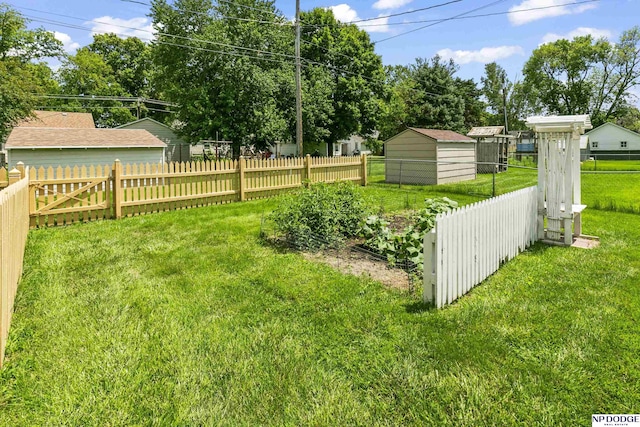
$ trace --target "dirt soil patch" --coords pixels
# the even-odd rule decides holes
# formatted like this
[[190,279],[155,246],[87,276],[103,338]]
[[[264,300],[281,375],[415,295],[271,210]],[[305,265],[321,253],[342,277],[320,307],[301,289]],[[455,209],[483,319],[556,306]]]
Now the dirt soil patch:
[[304,252],[303,254],[306,259],[316,262],[322,262],[341,272],[358,276],[365,275],[390,287],[405,290],[410,290],[410,283],[408,274],[400,268],[391,268],[385,260],[376,259],[364,253],[354,250],[352,244],[342,249],[338,250],[332,249],[314,253]]

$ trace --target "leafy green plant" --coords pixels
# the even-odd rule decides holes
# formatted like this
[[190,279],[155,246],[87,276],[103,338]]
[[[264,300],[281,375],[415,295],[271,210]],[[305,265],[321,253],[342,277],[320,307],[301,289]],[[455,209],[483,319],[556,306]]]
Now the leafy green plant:
[[424,259],[423,250],[423,242],[425,234],[435,226],[435,219],[438,214],[458,207],[458,203],[448,198],[444,198],[426,199],[424,208],[416,212],[411,216],[412,224],[399,233],[393,233],[389,227],[389,222],[380,216],[374,215],[368,217],[361,226],[360,233],[366,240],[365,245],[374,251],[386,257],[390,264],[406,261],[413,263],[418,271],[422,271]]
[[357,234],[362,219],[366,217],[369,212],[369,208],[360,189],[351,182],[339,182],[334,184],[326,184],[322,183],[312,184],[295,192],[287,194],[281,198],[277,208],[269,217],[274,221],[277,230],[282,233],[289,243],[295,246],[300,247],[315,249],[325,246],[332,246],[342,241],[346,238]]

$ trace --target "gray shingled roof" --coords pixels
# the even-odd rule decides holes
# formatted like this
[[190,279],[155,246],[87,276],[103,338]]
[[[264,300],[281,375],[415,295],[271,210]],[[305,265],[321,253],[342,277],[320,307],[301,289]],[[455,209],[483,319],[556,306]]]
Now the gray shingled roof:
[[5,145],[6,149],[27,148],[79,148],[134,147],[166,147],[166,144],[146,130],[118,129],[71,129],[49,128],[14,128],[8,138]]
[[453,131],[447,130],[432,129],[414,128],[410,128],[410,129],[434,139],[438,142],[477,142],[473,139]]

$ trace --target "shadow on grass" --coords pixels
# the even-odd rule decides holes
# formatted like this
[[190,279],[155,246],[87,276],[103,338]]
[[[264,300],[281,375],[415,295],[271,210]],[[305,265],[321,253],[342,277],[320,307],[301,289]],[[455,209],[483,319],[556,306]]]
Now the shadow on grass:
[[430,311],[435,311],[437,307],[431,303],[427,303],[420,301],[419,302],[415,302],[404,305],[405,309],[407,313],[417,314]]

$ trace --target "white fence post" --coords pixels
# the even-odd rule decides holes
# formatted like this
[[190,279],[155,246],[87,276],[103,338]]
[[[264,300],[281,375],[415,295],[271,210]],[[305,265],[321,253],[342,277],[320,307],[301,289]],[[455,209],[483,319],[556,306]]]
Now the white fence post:
[[437,265],[436,261],[437,257],[437,232],[435,226],[431,231],[425,234],[424,243],[424,262],[425,260],[424,271],[423,300],[426,303],[430,303],[435,304],[436,300]]

